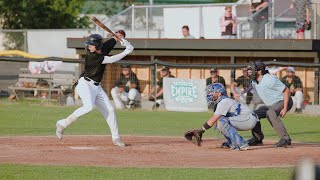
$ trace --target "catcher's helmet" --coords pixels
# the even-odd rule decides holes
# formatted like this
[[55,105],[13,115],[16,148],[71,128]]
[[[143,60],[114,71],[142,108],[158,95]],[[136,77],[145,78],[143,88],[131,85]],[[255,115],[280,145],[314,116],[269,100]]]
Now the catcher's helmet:
[[227,93],[225,87],[220,83],[212,83],[214,84],[207,85],[205,91],[206,89],[206,96],[208,105],[216,104],[217,103],[221,100],[220,98],[216,100],[214,100],[214,94],[211,93],[214,92],[219,92],[223,95],[221,96],[227,96]]
[[91,35],[87,37],[87,41],[83,44],[88,45],[92,45],[96,47],[96,49],[100,49],[102,45],[102,41],[103,39],[101,35],[97,34],[91,34]]

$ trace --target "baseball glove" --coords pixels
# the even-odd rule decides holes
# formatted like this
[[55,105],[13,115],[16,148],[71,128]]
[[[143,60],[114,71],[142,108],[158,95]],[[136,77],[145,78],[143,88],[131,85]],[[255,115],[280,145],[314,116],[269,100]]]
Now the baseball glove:
[[184,135],[184,136],[187,140],[192,141],[195,145],[200,146],[202,145],[202,133],[199,133],[198,130],[189,130],[191,131],[187,131]]

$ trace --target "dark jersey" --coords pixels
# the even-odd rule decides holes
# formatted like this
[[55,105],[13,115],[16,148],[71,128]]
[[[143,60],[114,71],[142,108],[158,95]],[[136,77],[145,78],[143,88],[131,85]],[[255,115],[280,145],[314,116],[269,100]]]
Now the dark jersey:
[[[159,81],[158,80],[157,84],[161,89],[163,86],[163,77],[161,77]],[[167,76],[170,78],[176,78],[172,75]]]
[[101,82],[104,72],[106,64],[102,64],[103,60],[104,60],[104,56],[107,56],[111,50],[112,50],[116,43],[116,40],[112,38],[112,39],[109,40],[103,43],[101,50],[101,53],[94,52],[92,53],[89,51],[86,52],[85,61],[85,65],[83,73],[79,76],[82,77],[87,77],[97,82]]
[[[298,88],[303,88],[303,87],[302,83],[299,77],[297,76],[293,76],[292,81],[290,84],[287,80],[287,76],[285,76],[280,80],[283,81],[281,82],[285,84],[287,88],[292,89],[292,90]],[[296,93],[291,93],[291,96],[294,96],[295,94]]]
[[136,88],[140,93],[140,87],[138,79],[135,73],[131,72],[129,78],[127,78],[121,73],[120,77],[115,83],[115,87],[123,87],[125,92],[129,92],[131,84],[136,84]]
[[249,77],[241,76],[239,77],[234,81],[237,83],[237,86],[241,86],[242,84],[244,90],[245,89],[246,89],[250,87],[251,85],[251,79]]
[[212,78],[210,77],[206,79],[206,85],[209,85],[215,83],[219,83],[223,84],[224,87],[226,87],[226,85],[225,81],[223,77],[217,75],[217,80],[214,82],[212,82]]

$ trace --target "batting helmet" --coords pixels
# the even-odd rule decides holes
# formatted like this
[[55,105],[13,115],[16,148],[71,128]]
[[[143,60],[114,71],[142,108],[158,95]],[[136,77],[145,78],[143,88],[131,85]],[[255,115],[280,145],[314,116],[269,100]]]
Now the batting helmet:
[[206,92],[206,96],[208,105],[216,104],[222,99],[220,98],[216,100],[214,100],[214,94],[211,93],[214,92],[219,92],[223,95],[221,96],[227,96],[227,93],[225,87],[220,83],[212,83],[214,84],[207,85],[205,90]]
[[100,49],[102,45],[102,41],[103,39],[101,35],[97,34],[91,34],[91,35],[87,37],[87,41],[83,44],[88,45],[92,45],[96,47],[96,49]]

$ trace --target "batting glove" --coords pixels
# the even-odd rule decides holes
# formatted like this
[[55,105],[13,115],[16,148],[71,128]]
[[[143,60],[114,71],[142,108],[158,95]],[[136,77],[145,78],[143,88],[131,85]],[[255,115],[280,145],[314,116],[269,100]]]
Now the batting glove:
[[123,51],[127,54],[133,53],[131,52],[135,49],[134,48],[130,43],[125,47],[127,48]]
[[126,47],[131,43],[126,40],[127,39],[121,38],[120,44],[122,45],[120,46],[124,46]]

